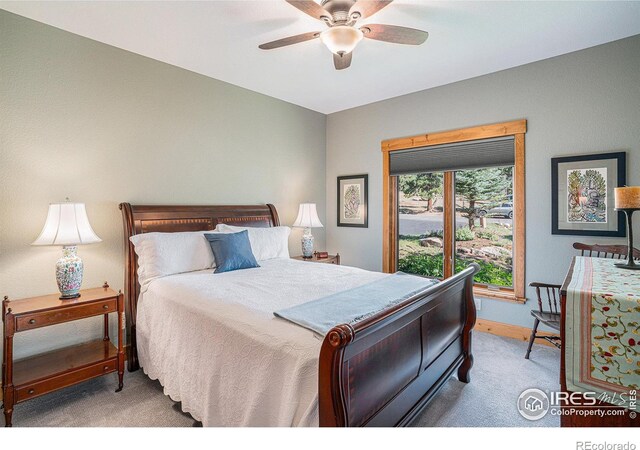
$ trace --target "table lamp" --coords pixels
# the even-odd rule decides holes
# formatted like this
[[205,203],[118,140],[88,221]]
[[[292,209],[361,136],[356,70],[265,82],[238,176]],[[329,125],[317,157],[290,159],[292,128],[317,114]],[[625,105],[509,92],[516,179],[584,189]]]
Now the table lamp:
[[615,188],[614,197],[615,195],[615,209],[624,212],[626,215],[627,220],[628,246],[628,261],[625,263],[617,263],[616,266],[627,269],[636,270],[640,270],[640,264],[636,264],[634,260],[633,232],[632,223],[632,213],[640,208],[640,187],[621,187],[619,188]]
[[318,217],[315,203],[304,203],[300,204],[297,218],[292,227],[300,227],[305,229],[301,240],[303,257],[309,259],[313,257],[313,241],[314,239],[311,233],[311,228],[316,227],[323,227],[323,226]]
[[50,204],[46,221],[41,233],[31,245],[63,246],[63,256],[56,262],[56,279],[61,295],[60,299],[68,299],[80,297],[79,291],[82,283],[83,271],[83,262],[77,255],[77,245],[101,242],[100,238],[94,232],[89,222],[84,203],[77,203],[66,202]]

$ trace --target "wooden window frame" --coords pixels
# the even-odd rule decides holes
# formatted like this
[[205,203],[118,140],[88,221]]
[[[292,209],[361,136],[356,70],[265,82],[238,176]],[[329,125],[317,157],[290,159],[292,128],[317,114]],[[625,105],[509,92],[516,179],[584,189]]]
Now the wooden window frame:
[[[397,176],[390,176],[390,154],[395,151],[475,140],[509,136],[514,136],[515,157],[513,189],[514,193],[513,262],[513,288],[491,288],[477,284],[474,288],[474,293],[481,297],[521,303],[526,303],[525,268],[525,224],[526,220],[525,197],[525,135],[527,128],[526,119],[513,121],[394,139],[382,141],[381,148],[383,159],[383,271],[389,273],[396,270],[398,257],[397,231],[398,227],[398,183]],[[454,222],[452,214],[444,214],[444,254],[453,255],[454,237]],[[444,200],[451,212],[451,203],[455,203],[454,188],[454,172],[444,172]],[[445,257],[444,266],[445,278],[453,273],[453,261]]]

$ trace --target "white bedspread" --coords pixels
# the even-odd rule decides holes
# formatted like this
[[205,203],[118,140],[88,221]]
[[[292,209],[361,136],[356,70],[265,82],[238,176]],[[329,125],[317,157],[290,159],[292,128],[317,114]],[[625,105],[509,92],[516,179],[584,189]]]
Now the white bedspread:
[[140,363],[150,378],[159,380],[164,387],[164,392],[206,426],[318,426],[317,386],[319,353],[322,341],[310,331],[273,316],[273,312],[377,280],[388,275],[344,266],[312,263],[286,259],[260,261],[261,267],[213,275],[211,270],[174,275],[154,280],[138,302],[137,343]]

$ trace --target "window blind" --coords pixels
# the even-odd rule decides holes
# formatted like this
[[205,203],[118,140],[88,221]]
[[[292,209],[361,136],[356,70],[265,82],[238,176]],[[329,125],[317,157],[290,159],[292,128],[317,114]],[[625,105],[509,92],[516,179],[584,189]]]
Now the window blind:
[[514,136],[504,137],[430,146],[415,149],[395,151],[390,153],[390,176],[418,173],[466,170],[490,167],[509,166],[515,164]]

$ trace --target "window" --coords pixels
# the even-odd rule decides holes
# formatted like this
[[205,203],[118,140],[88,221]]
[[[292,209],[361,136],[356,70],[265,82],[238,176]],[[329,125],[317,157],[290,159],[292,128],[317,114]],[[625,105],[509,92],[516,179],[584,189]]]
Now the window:
[[384,218],[384,270],[390,272],[397,270],[437,278],[445,278],[461,271],[473,262],[478,263],[482,270],[475,275],[476,293],[484,297],[524,302],[524,136],[526,120],[388,141],[383,142]]

